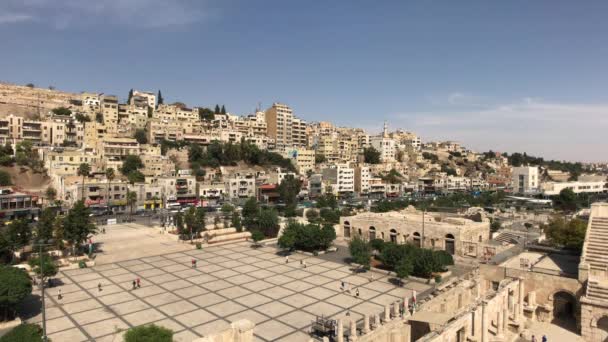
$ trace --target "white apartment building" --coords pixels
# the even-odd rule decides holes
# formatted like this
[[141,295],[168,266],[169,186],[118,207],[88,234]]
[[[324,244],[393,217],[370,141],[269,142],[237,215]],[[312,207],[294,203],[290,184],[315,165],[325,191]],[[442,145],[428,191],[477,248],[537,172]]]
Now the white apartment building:
[[512,173],[512,185],[514,193],[524,194],[528,194],[537,193],[539,190],[539,168],[535,166],[521,166],[519,167],[514,167]]
[[146,105],[152,108],[155,108],[156,104],[156,96],[154,93],[150,92],[146,92],[135,90],[134,89],[133,94],[130,105],[136,105],[134,104],[139,103],[143,100],[145,100]]
[[245,199],[256,196],[256,179],[255,175],[251,174],[235,174],[228,179],[225,184],[226,194],[231,200]]
[[354,169],[348,166],[348,164],[336,164],[322,170],[323,180],[325,184],[330,186],[334,194],[339,196],[343,196],[352,194],[355,190],[355,173]]
[[304,120],[294,117],[292,121],[292,144],[296,146],[307,146],[308,142],[307,133],[307,124]]
[[355,192],[362,194],[368,194],[370,187],[370,179],[372,178],[370,170],[368,166],[358,166],[354,168],[355,174]]
[[376,150],[380,152],[380,157],[381,161],[385,163],[390,162],[395,162],[396,146],[395,140],[384,136],[375,136],[370,138],[370,142],[371,146],[375,148]]
[[543,195],[548,196],[553,196],[558,195],[562,190],[567,188],[571,189],[575,193],[598,193],[607,191],[606,185],[606,181],[572,181],[568,182],[546,182],[541,184],[541,191]]

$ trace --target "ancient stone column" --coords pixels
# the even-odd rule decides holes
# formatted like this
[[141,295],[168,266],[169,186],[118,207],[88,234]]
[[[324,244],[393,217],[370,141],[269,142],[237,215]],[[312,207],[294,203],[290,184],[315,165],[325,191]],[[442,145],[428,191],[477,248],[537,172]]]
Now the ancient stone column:
[[344,342],[343,331],[343,324],[342,319],[339,319],[337,324],[337,335],[336,337],[338,342]]
[[488,314],[486,306],[487,303],[484,301],[482,304],[481,308],[482,313],[481,322],[481,342],[487,342],[489,341],[488,336]]
[[524,304],[524,299],[525,295],[524,288],[524,280],[523,278],[519,278],[519,288],[518,305],[517,320],[521,322],[523,322],[524,318],[523,310]]
[[357,337],[356,321],[355,319],[351,319],[350,326],[350,341],[356,341]]
[[389,305],[385,305],[384,310],[384,318],[385,322],[387,322],[391,320],[390,315],[390,310]]
[[535,306],[536,304],[536,292],[534,291],[530,291],[528,294],[528,304],[531,306]]
[[504,306],[506,307],[503,307],[503,331],[505,331],[506,332],[508,327],[509,321],[509,313],[508,306]]
[[503,329],[504,325],[503,324],[503,319],[502,310],[499,308],[498,308],[496,325],[497,327],[497,336],[495,337],[502,337],[503,335],[504,330]]
[[363,330],[363,334],[368,334],[370,331],[370,322],[369,315],[365,314],[364,317],[364,323]]
[[395,317],[399,317],[399,305],[400,303],[398,302],[394,302],[392,306],[393,310],[393,316]]
[[374,319],[376,329],[377,328],[381,325],[380,315],[379,314],[375,314]]

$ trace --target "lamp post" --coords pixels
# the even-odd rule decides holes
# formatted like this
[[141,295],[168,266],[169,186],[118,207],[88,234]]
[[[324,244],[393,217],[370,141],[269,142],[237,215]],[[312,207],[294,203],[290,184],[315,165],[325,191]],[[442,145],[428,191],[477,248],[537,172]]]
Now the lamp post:
[[41,293],[42,311],[42,324],[43,334],[42,338],[43,342],[47,342],[46,325],[45,299],[45,294],[43,261],[43,257],[42,252],[44,247],[53,245],[54,239],[50,239],[46,241],[44,240],[38,240],[39,254],[40,268],[39,272]]

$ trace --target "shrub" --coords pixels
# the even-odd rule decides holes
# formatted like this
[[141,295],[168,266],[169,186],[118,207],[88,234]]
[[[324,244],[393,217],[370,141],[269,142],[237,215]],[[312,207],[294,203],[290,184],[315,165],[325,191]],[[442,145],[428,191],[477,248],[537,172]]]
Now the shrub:
[[196,249],[200,250],[201,248],[202,250],[202,244],[199,242],[197,242],[196,245]]
[[86,262],[82,260],[78,263],[79,268],[87,268]]
[[434,278],[436,284],[437,284],[441,283],[442,279],[441,275],[436,275]]
[[0,266],[0,310],[2,310],[4,314],[4,318],[8,318],[14,313],[15,306],[32,293],[32,286],[31,281],[27,273],[21,269],[9,266]]
[[440,251],[435,251],[433,252],[439,264],[443,267],[450,265],[454,265],[454,263],[453,256],[449,253],[447,251],[439,250]]
[[349,243],[349,251],[351,255],[353,262],[362,265],[368,270],[370,266],[371,252],[371,248],[370,244],[365,241],[358,236],[354,236]]
[[132,328],[127,331],[124,336],[124,342],[171,342],[173,339],[173,331],[162,327],[157,326],[153,324],[152,325],[140,326]]
[[259,241],[263,240],[265,236],[264,235],[261,231],[257,230],[251,232],[251,236],[253,240],[256,244],[260,242]]
[[35,342],[42,341],[42,330],[40,326],[33,324],[25,323],[27,324],[22,324],[16,327],[6,334],[0,338],[0,342]]
[[381,253],[384,248],[385,242],[381,239],[374,239],[370,241],[370,244],[373,250],[375,250]]

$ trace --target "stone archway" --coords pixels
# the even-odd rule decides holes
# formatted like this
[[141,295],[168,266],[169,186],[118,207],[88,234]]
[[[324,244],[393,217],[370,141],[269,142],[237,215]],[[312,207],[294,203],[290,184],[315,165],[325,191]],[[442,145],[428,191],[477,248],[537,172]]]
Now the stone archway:
[[596,324],[598,326],[594,335],[595,341],[606,342],[608,342],[608,316],[603,316],[603,317],[599,319]]
[[445,237],[445,251],[446,251],[452,255],[456,254],[455,253],[455,239],[453,235],[451,234],[447,234]]
[[345,238],[350,238],[351,236],[351,227],[349,221],[344,221],[343,230],[343,234]]
[[421,236],[419,232],[414,232],[413,235],[413,244],[417,247],[421,247]]
[[390,232],[390,241],[393,243],[397,244],[397,231],[395,229],[391,229]]
[[376,239],[376,228],[374,226],[370,226],[368,231],[369,235],[369,241]]
[[561,290],[554,293],[552,297],[553,310],[551,323],[555,324],[572,331],[576,331],[577,313],[577,301],[575,296],[567,291]]

